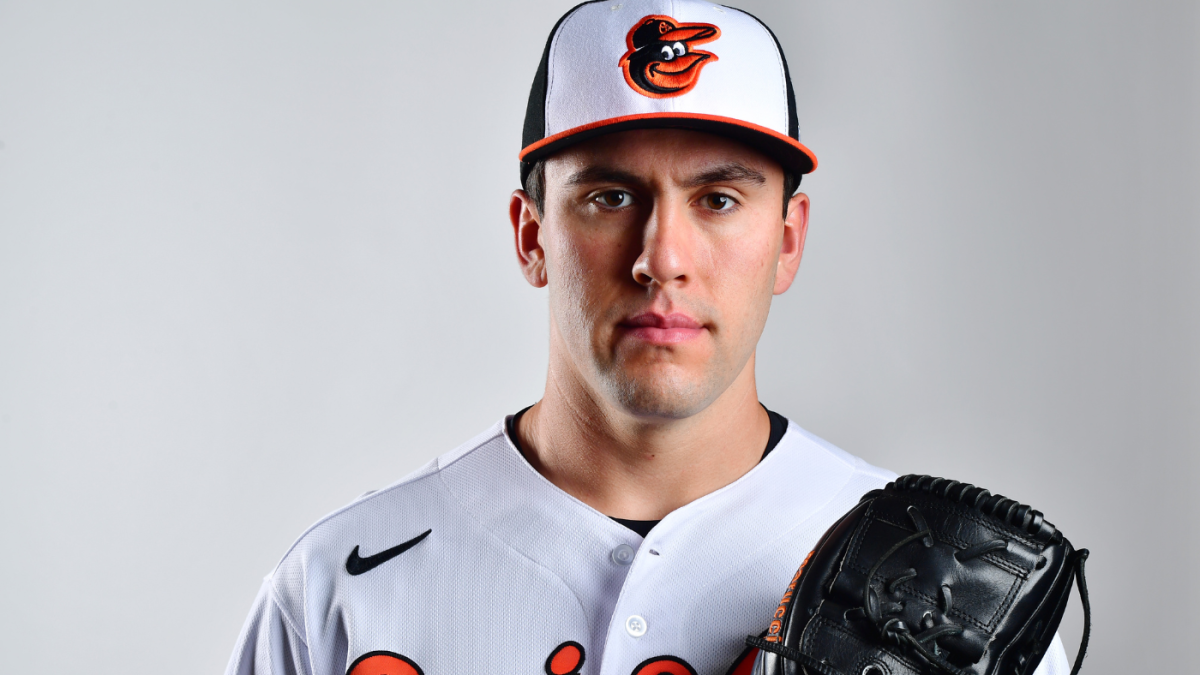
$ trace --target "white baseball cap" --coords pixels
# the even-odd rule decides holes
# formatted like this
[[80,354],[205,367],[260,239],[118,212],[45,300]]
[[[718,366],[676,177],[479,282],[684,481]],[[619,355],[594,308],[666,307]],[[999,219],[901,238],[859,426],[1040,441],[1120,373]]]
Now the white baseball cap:
[[815,170],[816,156],[800,142],[794,95],[785,57],[775,35],[757,18],[741,10],[698,0],[598,0],[578,5],[562,17],[551,31],[530,93],[520,154],[522,183],[535,162],[573,144],[608,133],[641,128],[680,128],[698,130],[730,137],[757,148],[780,162],[784,169],[801,175]]

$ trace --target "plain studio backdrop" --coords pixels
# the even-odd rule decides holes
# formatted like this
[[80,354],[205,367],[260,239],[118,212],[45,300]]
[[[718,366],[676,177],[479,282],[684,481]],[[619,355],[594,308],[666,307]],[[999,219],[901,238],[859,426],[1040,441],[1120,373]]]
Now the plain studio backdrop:
[[[365,491],[386,485],[540,396],[547,353],[546,296],[518,275],[506,213],[529,86],[549,28],[574,2],[72,2],[0,1],[0,580],[0,672],[217,673],[223,669],[261,579],[307,525]],[[798,282],[773,305],[757,362],[762,401],[814,432],[880,466],[966,480],[1033,504],[1093,555],[1089,567],[1096,620],[1088,673],[1195,672],[1197,481],[1200,405],[1200,8],[1196,2],[878,2],[746,2],[778,34],[792,65],[803,137],[822,163],[801,187],[813,197],[811,230]],[[1075,600],[1062,633],[1073,655],[1082,616]]]

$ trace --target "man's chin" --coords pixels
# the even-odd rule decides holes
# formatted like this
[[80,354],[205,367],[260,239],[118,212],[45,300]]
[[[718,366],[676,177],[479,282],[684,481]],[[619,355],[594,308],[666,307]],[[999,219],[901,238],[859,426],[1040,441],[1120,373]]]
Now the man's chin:
[[686,378],[665,376],[660,374],[656,377],[625,377],[609,381],[609,394],[620,407],[633,416],[669,419],[684,419],[703,411],[716,397],[706,382]]

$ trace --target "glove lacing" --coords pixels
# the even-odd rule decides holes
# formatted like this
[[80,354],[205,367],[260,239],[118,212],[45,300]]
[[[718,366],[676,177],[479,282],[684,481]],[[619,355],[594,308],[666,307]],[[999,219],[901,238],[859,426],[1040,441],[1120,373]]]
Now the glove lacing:
[[[862,612],[877,628],[884,639],[898,646],[910,648],[936,669],[950,675],[967,675],[944,658],[937,642],[937,638],[963,633],[963,627],[946,619],[944,623],[936,626],[932,625],[932,617],[927,613],[925,629],[915,634],[901,618],[884,616],[903,611],[903,604],[884,600],[884,593],[894,593],[898,585],[917,576],[917,572],[910,568],[896,576],[885,580],[883,592],[875,592],[872,581],[883,564],[902,547],[919,540],[928,548],[933,546],[932,532],[917,507],[909,505],[907,511],[917,531],[897,542],[881,556],[867,574],[864,582]],[[993,540],[978,546],[956,552],[955,557],[962,561],[1008,546],[1004,540]],[[951,607],[952,595],[948,586],[943,585],[941,595],[943,616],[947,616]],[[878,595],[878,602],[871,601]]]

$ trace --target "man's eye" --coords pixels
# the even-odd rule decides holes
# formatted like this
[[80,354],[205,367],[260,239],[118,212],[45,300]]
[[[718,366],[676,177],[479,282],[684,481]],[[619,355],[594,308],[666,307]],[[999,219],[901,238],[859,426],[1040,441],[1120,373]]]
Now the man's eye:
[[711,194],[703,197],[702,202],[705,207],[714,210],[727,210],[733,207],[736,203],[733,199],[725,195],[719,194]]
[[632,202],[632,196],[628,192],[617,190],[612,190],[601,194],[594,199],[603,206],[610,208],[619,208],[629,206]]

